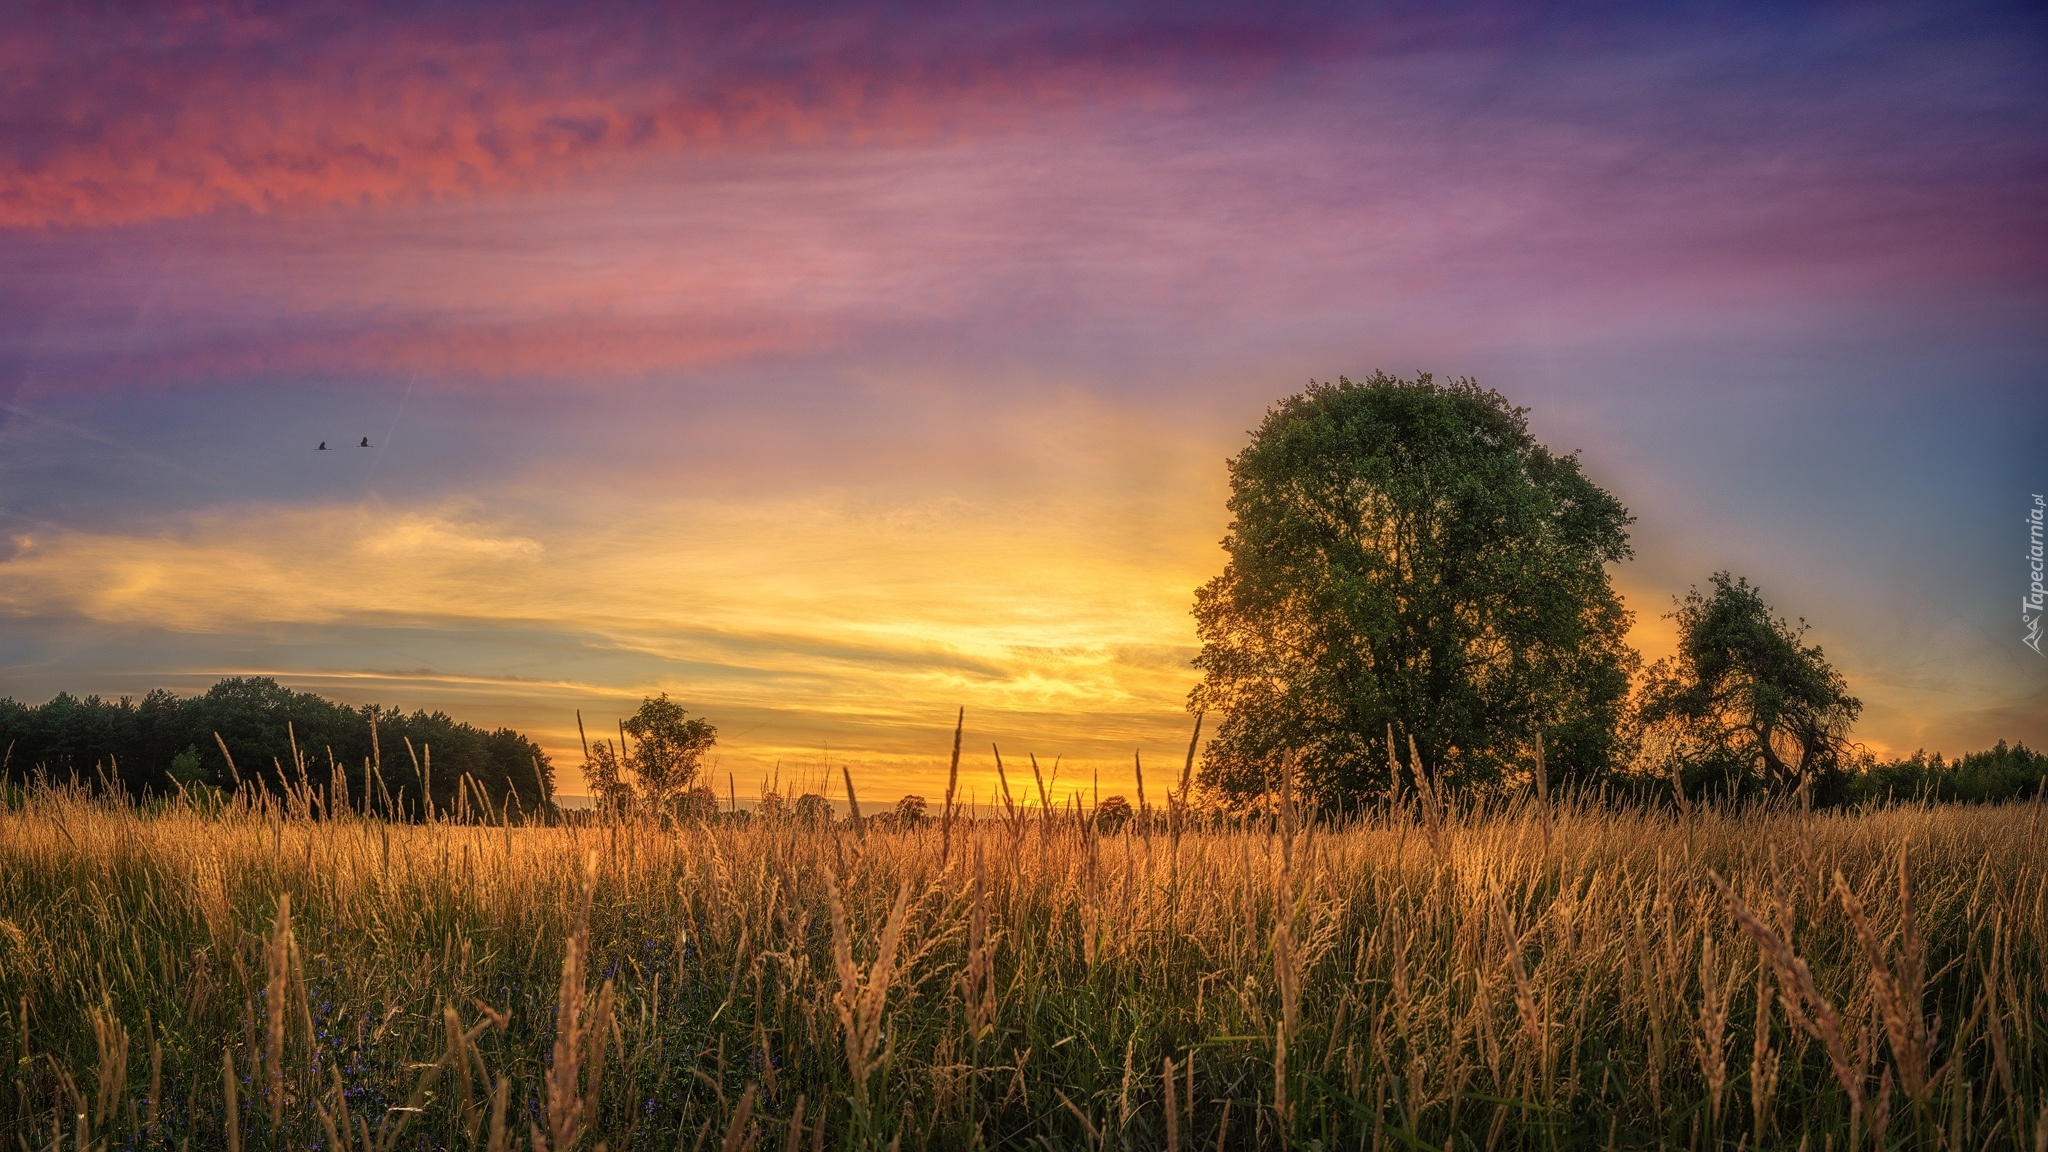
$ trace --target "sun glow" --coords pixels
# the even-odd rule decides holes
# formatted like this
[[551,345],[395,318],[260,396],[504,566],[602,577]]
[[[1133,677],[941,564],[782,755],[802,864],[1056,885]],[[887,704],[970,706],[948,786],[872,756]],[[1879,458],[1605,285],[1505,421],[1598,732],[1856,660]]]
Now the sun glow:
[[[1194,639],[1187,603],[1215,551],[1198,524],[1136,548],[1057,508],[1043,511],[960,502],[923,506],[789,499],[666,503],[608,523],[507,524],[459,507],[398,511],[364,507],[270,508],[192,518],[155,536],[60,531],[0,566],[0,607],[17,614],[62,614],[121,628],[167,630],[204,649],[209,638],[268,627],[297,627],[314,636],[342,627],[411,634],[419,668],[339,667],[314,643],[300,666],[275,669],[293,683],[324,682],[341,698],[459,698],[483,688],[520,699],[518,727],[535,733],[558,763],[564,792],[578,791],[575,710],[604,730],[641,695],[664,690],[721,726],[720,772],[749,779],[779,763],[853,762],[877,794],[941,787],[953,709],[968,707],[981,752],[990,738],[1108,772],[1123,787],[1134,747],[1162,753],[1184,736]],[[519,666],[505,668],[497,651],[462,652],[459,636],[521,633]],[[981,770],[979,753],[967,765],[971,782]]]

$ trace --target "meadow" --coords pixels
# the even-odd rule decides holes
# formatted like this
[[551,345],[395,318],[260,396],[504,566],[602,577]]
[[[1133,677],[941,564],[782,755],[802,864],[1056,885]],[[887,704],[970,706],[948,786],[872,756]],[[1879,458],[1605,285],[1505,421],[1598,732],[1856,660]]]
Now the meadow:
[[0,1141],[18,1148],[816,1149],[821,1148],[2034,1148],[2048,1147],[2048,885],[2040,805],[1896,805],[1854,812],[1775,807],[1611,808],[1591,800],[1450,802],[1425,794],[1337,825],[1277,814],[1232,824],[1185,808],[1154,809],[1112,833],[1055,808],[899,826],[758,819],[522,824],[472,811],[423,823],[386,822],[301,793],[139,805],[68,788],[13,790],[0,817],[0,1016],[10,1070],[0,1086]]

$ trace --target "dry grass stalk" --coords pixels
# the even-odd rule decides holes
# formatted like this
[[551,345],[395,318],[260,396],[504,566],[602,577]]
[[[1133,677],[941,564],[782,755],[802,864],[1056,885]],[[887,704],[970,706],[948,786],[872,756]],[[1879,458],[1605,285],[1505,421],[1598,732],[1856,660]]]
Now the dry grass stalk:
[[873,961],[864,974],[853,959],[852,940],[836,875],[828,881],[835,968],[839,983],[832,1002],[842,1029],[846,1059],[854,1084],[856,1104],[863,1116],[868,1115],[869,1083],[882,1042],[884,1012],[909,911],[909,883],[907,877],[900,886]]
[[328,1148],[337,1152],[354,1152],[363,1145],[358,1143],[357,1132],[348,1109],[346,1088],[341,1082],[338,1070],[331,1070],[335,1086],[330,1094],[334,1104],[334,1110],[330,1112],[324,1101],[315,1101],[315,1113],[327,1138]]
[[1175,1068],[1171,1057],[1166,1057],[1163,1062],[1163,1069],[1161,1075],[1164,1097],[1165,1134],[1167,1152],[1180,1152],[1179,1109],[1176,1094]]
[[162,1050],[161,1045],[152,1033],[151,1048],[151,1074],[143,1128],[148,1133],[155,1136],[159,1131],[159,1106],[162,1088]]
[[510,1092],[510,1081],[501,1074],[496,1079],[491,1099],[491,1109],[486,1152],[511,1152],[512,1134],[507,1122]]
[[1045,777],[1035,757],[1035,753],[1026,753],[1032,768],[1036,788],[1041,804],[1041,815],[1044,821],[1041,827],[1049,827],[1053,811],[1050,804],[1050,795]]
[[90,1017],[95,1036],[98,1058],[98,1073],[92,1112],[94,1127],[104,1129],[118,1114],[118,1108],[125,1095],[130,1036],[107,1004],[100,1009],[93,1012]]
[[1062,1091],[1055,1089],[1054,1094],[1066,1110],[1082,1125],[1088,1136],[1088,1147],[1092,1149],[1102,1148],[1103,1142],[1102,1133],[1087,1114],[1070,1100]]
[[992,750],[996,765],[1003,804],[1005,809],[1005,821],[1013,842],[1013,854],[1023,835],[1023,816],[1014,802],[998,747],[992,742]]
[[1925,990],[1925,953],[1914,919],[1906,852],[1902,849],[1899,856],[1900,950],[1897,962],[1888,961],[1883,947],[1861,904],[1838,869],[1833,873],[1836,889],[1869,967],[1870,988],[1891,1049],[1901,1086],[1916,1109],[1925,1111],[1934,1086],[1932,1063],[1934,1034],[1923,1013]]
[[861,816],[856,794],[848,766],[842,763],[842,772],[849,808],[849,821],[855,832],[857,838],[864,840],[866,835],[866,828]]
[[1424,768],[1412,733],[1407,737],[1410,753],[1410,767],[1422,806],[1425,832],[1434,854],[1441,860],[1445,854],[1444,831],[1444,815],[1440,796]]
[[1282,864],[1275,878],[1274,897],[1275,924],[1272,941],[1274,978],[1281,1000],[1281,1014],[1275,1026],[1274,1070],[1275,1076],[1273,1108],[1282,1134],[1292,1132],[1292,1115],[1287,1080],[1289,1046],[1297,1027],[1302,972],[1298,960],[1294,935],[1293,850],[1297,816],[1293,797],[1294,757],[1290,754],[1282,759],[1280,808]]
[[1701,998],[1697,1014],[1698,1035],[1695,1039],[1695,1047],[1708,1088],[1709,1131],[1718,1135],[1721,1109],[1727,1079],[1725,1044],[1726,1030],[1734,983],[1720,972],[1713,936],[1703,935],[1699,971]]
[[1807,962],[1797,956],[1783,938],[1764,923],[1717,873],[1708,874],[1723,896],[1732,915],[1757,944],[1764,961],[1772,966],[1783,994],[1782,1002],[1793,1023],[1819,1039],[1850,1105],[1850,1146],[1854,1146],[1865,1109],[1864,1078],[1867,1060],[1851,1060],[1834,1006],[1819,992]]
[[[801,1152],[806,1098],[803,1094],[798,1094],[787,1127],[783,1148],[783,1152]],[[822,1124],[818,1128],[822,1134]]]
[[265,953],[267,976],[264,1009],[266,1032],[264,1059],[266,1094],[273,1128],[279,1123],[285,1103],[283,1082],[286,1003],[289,996],[289,978],[292,941],[290,895],[286,892],[279,895],[277,916]]
[[470,1143],[474,1143],[474,1132],[481,1119],[482,1113],[473,1097],[467,1043],[457,1012],[452,1005],[444,1005],[442,1015],[446,1038],[443,1060],[450,1064],[456,1091],[457,1110],[463,1121],[464,1126],[472,1135]]
[[1773,986],[1769,980],[1768,964],[1759,963],[1757,970],[1755,993],[1756,1011],[1752,1031],[1752,1057],[1750,1067],[1750,1085],[1752,1120],[1752,1134],[1760,1142],[1771,1128],[1772,1108],[1776,1092],[1781,1057],[1772,1048],[1770,1042],[1770,1027]]
[[981,845],[976,843],[974,858],[974,873],[971,889],[966,956],[958,981],[966,1015],[970,1041],[977,1044],[993,1032],[996,1019],[997,1003],[995,987],[995,952],[998,932],[991,932]]
[[1990,953],[1981,970],[1982,989],[1979,996],[1986,1009],[1986,1033],[1990,1040],[1993,1056],[1993,1071],[2007,1100],[2016,1099],[2014,1073],[2006,1034],[2004,1013],[2000,1007],[1999,982],[1995,974],[2000,971],[2000,962],[2006,946],[2003,918],[2001,914],[1993,931]]
[[941,856],[940,863],[942,867],[950,858],[950,854],[964,723],[964,706],[959,709],[953,742],[941,826]]
[[720,1147],[722,1152],[740,1152],[752,1146],[754,1139],[752,1113],[757,1087],[751,1083],[744,1092],[727,1125]]
[[231,1046],[223,1049],[224,1123],[226,1143],[229,1152],[240,1152],[240,1133],[237,1091],[238,1087]]
[[531,1134],[534,1148],[543,1152],[571,1152],[584,1135],[595,1116],[607,1041],[612,1023],[613,985],[609,979],[604,982],[594,1007],[587,1011],[587,959],[589,944],[589,920],[597,879],[597,859],[594,852],[588,859],[575,924],[566,947],[557,1005],[556,1034],[546,1082],[545,1115],[550,1129],[545,1135],[534,1125]]
[[1192,733],[1177,794],[1169,797],[1169,817],[1174,838],[1177,843],[1190,803],[1193,785],[1195,762],[1205,710],[1197,710]]
[[218,746],[228,766],[235,785],[235,792],[238,797],[242,789],[242,780],[235,762],[219,732],[215,731],[214,735]]
[[1535,1060],[1525,1064],[1525,1083],[1533,1083],[1533,1078],[1539,1075],[1547,1080],[1551,1064],[1549,1036],[1539,1006],[1534,983],[1523,960],[1524,934],[1519,931],[1503,894],[1495,890],[1496,912],[1502,938],[1506,942],[1507,966],[1514,990],[1514,998],[1523,1034],[1527,1039]]

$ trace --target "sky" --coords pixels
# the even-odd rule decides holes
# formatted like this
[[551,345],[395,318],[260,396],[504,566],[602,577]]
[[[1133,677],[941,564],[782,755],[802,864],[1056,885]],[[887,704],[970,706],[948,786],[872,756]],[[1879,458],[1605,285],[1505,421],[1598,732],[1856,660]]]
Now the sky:
[[599,733],[658,691],[719,726],[716,769],[742,792],[849,771],[869,794],[942,793],[956,710],[965,708],[964,787],[986,794],[993,753],[1129,792],[1139,754],[1161,789],[1187,755],[1193,589],[1221,570],[1227,461],[1271,405],[1316,380],[1386,371],[1475,377],[1527,409],[1532,430],[1629,506],[1635,557],[1612,568],[1647,659],[1672,650],[1671,599],[1724,568],[1746,576],[1820,645],[1866,705],[1856,737],[1881,754],[2048,743],[2048,660],[2023,645],[2028,507],[2048,481],[2048,23],[2033,4],[761,5],[182,2],[108,14],[72,4],[10,8],[0,46],[0,697],[200,691],[222,675],[267,674],[299,689],[521,728],[552,753],[563,793],[580,790],[577,718]]

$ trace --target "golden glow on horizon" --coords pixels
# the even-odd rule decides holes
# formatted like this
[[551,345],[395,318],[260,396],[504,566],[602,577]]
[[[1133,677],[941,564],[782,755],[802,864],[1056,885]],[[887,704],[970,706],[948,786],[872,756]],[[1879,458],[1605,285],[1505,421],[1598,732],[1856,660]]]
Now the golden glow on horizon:
[[[962,791],[987,798],[997,785],[988,743],[1003,744],[1014,790],[1029,778],[1027,752],[1062,761],[1061,791],[1092,784],[1134,796],[1130,753],[1140,748],[1157,767],[1147,786],[1158,792],[1178,773],[1189,726],[1183,702],[1194,682],[1191,592],[1220,566],[1221,491],[1183,501],[1210,514],[1138,526],[1088,517],[1066,500],[895,504],[853,497],[667,502],[596,524],[497,524],[458,504],[405,510],[368,507],[258,508],[198,515],[154,536],[64,531],[25,539],[0,567],[0,614],[64,614],[123,629],[161,629],[188,636],[231,635],[290,625],[393,629],[415,639],[364,649],[380,666],[213,667],[174,675],[187,692],[222,674],[265,674],[342,699],[440,707],[482,724],[515,726],[537,739],[556,761],[559,791],[581,793],[575,710],[601,738],[645,695],[664,690],[722,727],[716,774],[752,796],[762,776],[822,780],[845,762],[871,799],[942,792],[953,710],[969,709]],[[1631,587],[1624,567],[1619,582],[1637,617],[1629,638],[1648,663],[1674,650],[1669,594]],[[475,632],[518,634],[516,667],[462,648]],[[1873,751],[1905,750],[1866,734]],[[444,648],[415,638],[453,634]]]
[[[403,666],[271,668],[287,682],[365,701],[517,699],[513,724],[540,739],[557,763],[563,792],[580,791],[574,709],[602,733],[642,695],[664,690],[722,726],[721,769],[742,777],[819,759],[826,745],[879,795],[942,786],[950,716],[965,704],[976,739],[964,768],[976,787],[993,735],[1010,750],[1069,756],[1126,776],[1132,746],[1158,754],[1185,737],[1184,697],[1193,683],[1190,591],[1214,569],[1220,523],[1134,524],[1085,516],[1058,492],[1035,500],[895,504],[857,497],[674,501],[634,507],[604,522],[506,524],[464,508],[258,507],[196,515],[152,536],[62,531],[27,538],[0,568],[0,614],[70,616],[120,629],[161,629],[192,636],[229,635],[287,626],[519,632],[526,636],[520,667],[495,676],[491,655],[425,650],[416,673]],[[1221,494],[1191,493],[1187,505],[1220,520]]]
[[[780,762],[785,780],[846,762],[868,795],[942,794],[954,710],[968,708],[962,787],[986,797],[994,787],[991,740],[1027,774],[1026,753],[1061,762],[1064,784],[1093,780],[1135,799],[1131,752],[1143,749],[1153,792],[1178,773],[1190,723],[1184,699],[1195,682],[1192,591],[1221,568],[1226,457],[1242,432],[1164,427],[1156,416],[1076,398],[1014,410],[949,407],[929,399],[934,382],[905,379],[886,394],[903,436],[843,462],[807,460],[795,441],[740,469],[724,458],[643,468],[645,449],[565,470],[543,465],[482,496],[410,503],[244,504],[193,512],[138,531],[37,529],[0,562],[0,620],[73,620],[117,638],[129,673],[118,690],[201,690],[220,675],[261,673],[341,700],[439,708],[485,726],[512,725],[537,739],[555,760],[562,792],[581,792],[576,710],[602,735],[643,696],[664,691],[721,727],[717,772],[747,794]],[[1842,667],[1869,706],[1857,736],[1880,753],[1944,745],[1923,717],[1954,711],[1939,686],[1885,684],[1883,668]],[[1623,563],[1614,578],[1636,617],[1629,638],[1648,664],[1674,650],[1669,578]],[[106,692],[105,683],[65,683],[55,688]]]

